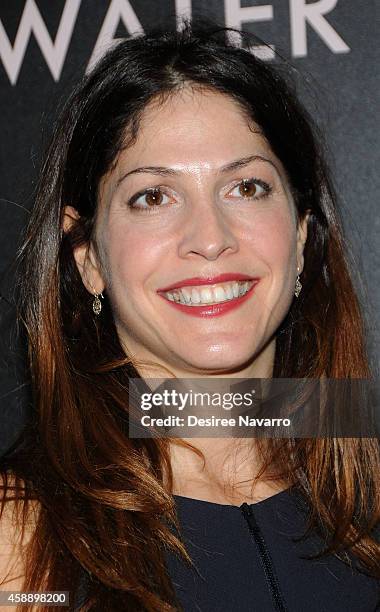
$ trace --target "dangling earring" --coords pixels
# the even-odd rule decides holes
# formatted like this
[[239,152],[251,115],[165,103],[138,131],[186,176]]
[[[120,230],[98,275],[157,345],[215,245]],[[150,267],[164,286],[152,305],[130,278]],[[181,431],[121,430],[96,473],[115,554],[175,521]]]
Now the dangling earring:
[[94,314],[98,316],[100,313],[102,309],[102,305],[99,296],[103,299],[104,299],[102,292],[98,293],[96,291],[91,282],[89,282],[90,286],[94,293],[94,297],[92,305],[92,307]]
[[[298,274],[296,279],[294,295],[298,298],[302,289],[302,285],[300,281],[300,275]],[[297,268],[297,272],[301,271],[300,270],[298,265]]]
[[97,315],[99,315],[102,309],[102,306],[99,296],[103,299],[104,299],[104,297],[102,293],[99,294],[95,292],[94,297],[94,299],[92,305],[93,312]]

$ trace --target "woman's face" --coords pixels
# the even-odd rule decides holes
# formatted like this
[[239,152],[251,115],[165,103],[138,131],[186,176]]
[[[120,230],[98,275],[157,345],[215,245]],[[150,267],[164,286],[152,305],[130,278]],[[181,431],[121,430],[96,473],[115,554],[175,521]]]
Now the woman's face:
[[293,299],[297,265],[303,267],[302,251],[306,237],[306,221],[297,227],[296,212],[283,167],[259,132],[251,130],[240,108],[231,98],[212,91],[203,92],[186,89],[168,100],[160,107],[154,103],[145,109],[137,141],[121,153],[115,167],[101,182],[95,237],[99,255],[92,248],[90,258],[84,262],[80,248],[76,253],[77,262],[88,291],[106,291],[112,306],[119,337],[127,353],[141,360],[148,359],[165,365],[179,377],[234,373],[244,376],[271,376],[275,346],[275,332],[285,316]]

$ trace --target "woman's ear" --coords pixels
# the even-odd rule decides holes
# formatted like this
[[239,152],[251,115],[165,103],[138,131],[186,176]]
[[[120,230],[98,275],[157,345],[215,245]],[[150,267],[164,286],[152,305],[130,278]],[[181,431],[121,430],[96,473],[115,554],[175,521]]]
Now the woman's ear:
[[[74,258],[83,283],[89,293],[102,293],[105,287],[105,284],[102,277],[101,270],[96,251],[92,242],[76,246],[73,250]],[[72,225],[76,223],[80,218],[78,211],[73,207],[68,205],[64,207],[64,213],[62,223],[62,228],[65,233],[71,229]]]
[[303,218],[299,220],[297,232],[297,263],[300,269],[300,273],[302,272],[304,265],[304,258],[303,253],[305,245],[307,238],[307,228],[308,222],[310,215],[310,210],[307,210]]
[[77,210],[72,206],[68,205],[64,207],[63,212],[62,228],[65,233],[67,233],[80,217],[80,216]]

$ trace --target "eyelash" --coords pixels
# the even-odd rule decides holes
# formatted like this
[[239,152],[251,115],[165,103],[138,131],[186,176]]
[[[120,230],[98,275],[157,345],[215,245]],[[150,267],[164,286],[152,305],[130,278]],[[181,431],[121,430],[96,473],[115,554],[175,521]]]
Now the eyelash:
[[[150,193],[164,193],[160,186],[156,186],[148,189],[143,190],[137,193],[127,202],[127,206],[132,210],[147,213],[152,213],[158,208],[168,206],[166,205],[161,205],[146,207],[134,206],[134,203],[142,196],[146,195]],[[257,200],[265,198],[269,196],[272,192],[272,188],[269,184],[262,180],[253,177],[249,179],[244,179],[237,183],[232,189],[233,190],[237,187],[246,184],[246,185],[255,184],[262,188],[265,192],[257,196],[241,197],[245,200]]]

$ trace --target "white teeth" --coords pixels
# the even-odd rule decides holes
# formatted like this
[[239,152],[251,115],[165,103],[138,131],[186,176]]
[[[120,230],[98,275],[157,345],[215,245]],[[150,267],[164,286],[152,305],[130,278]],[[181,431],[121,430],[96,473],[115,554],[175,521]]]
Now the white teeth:
[[223,287],[218,286],[213,290],[215,297],[215,301],[225,301],[227,298],[224,290]]
[[225,287],[225,290],[226,296],[228,300],[233,299],[234,295],[233,294],[233,290],[230,284]]
[[214,300],[213,292],[209,288],[205,288],[200,290],[200,301],[204,303],[210,303],[216,300]]
[[201,298],[198,291],[196,289],[192,289],[191,294],[191,300],[193,304],[197,304],[200,303],[201,299]]
[[182,287],[181,292],[182,294],[187,304],[191,302],[191,294],[187,289],[183,288]]
[[222,285],[201,287],[195,288],[185,287],[164,293],[168,300],[187,305],[211,304],[220,303],[234,299],[243,295],[251,288],[253,281],[233,281]]

